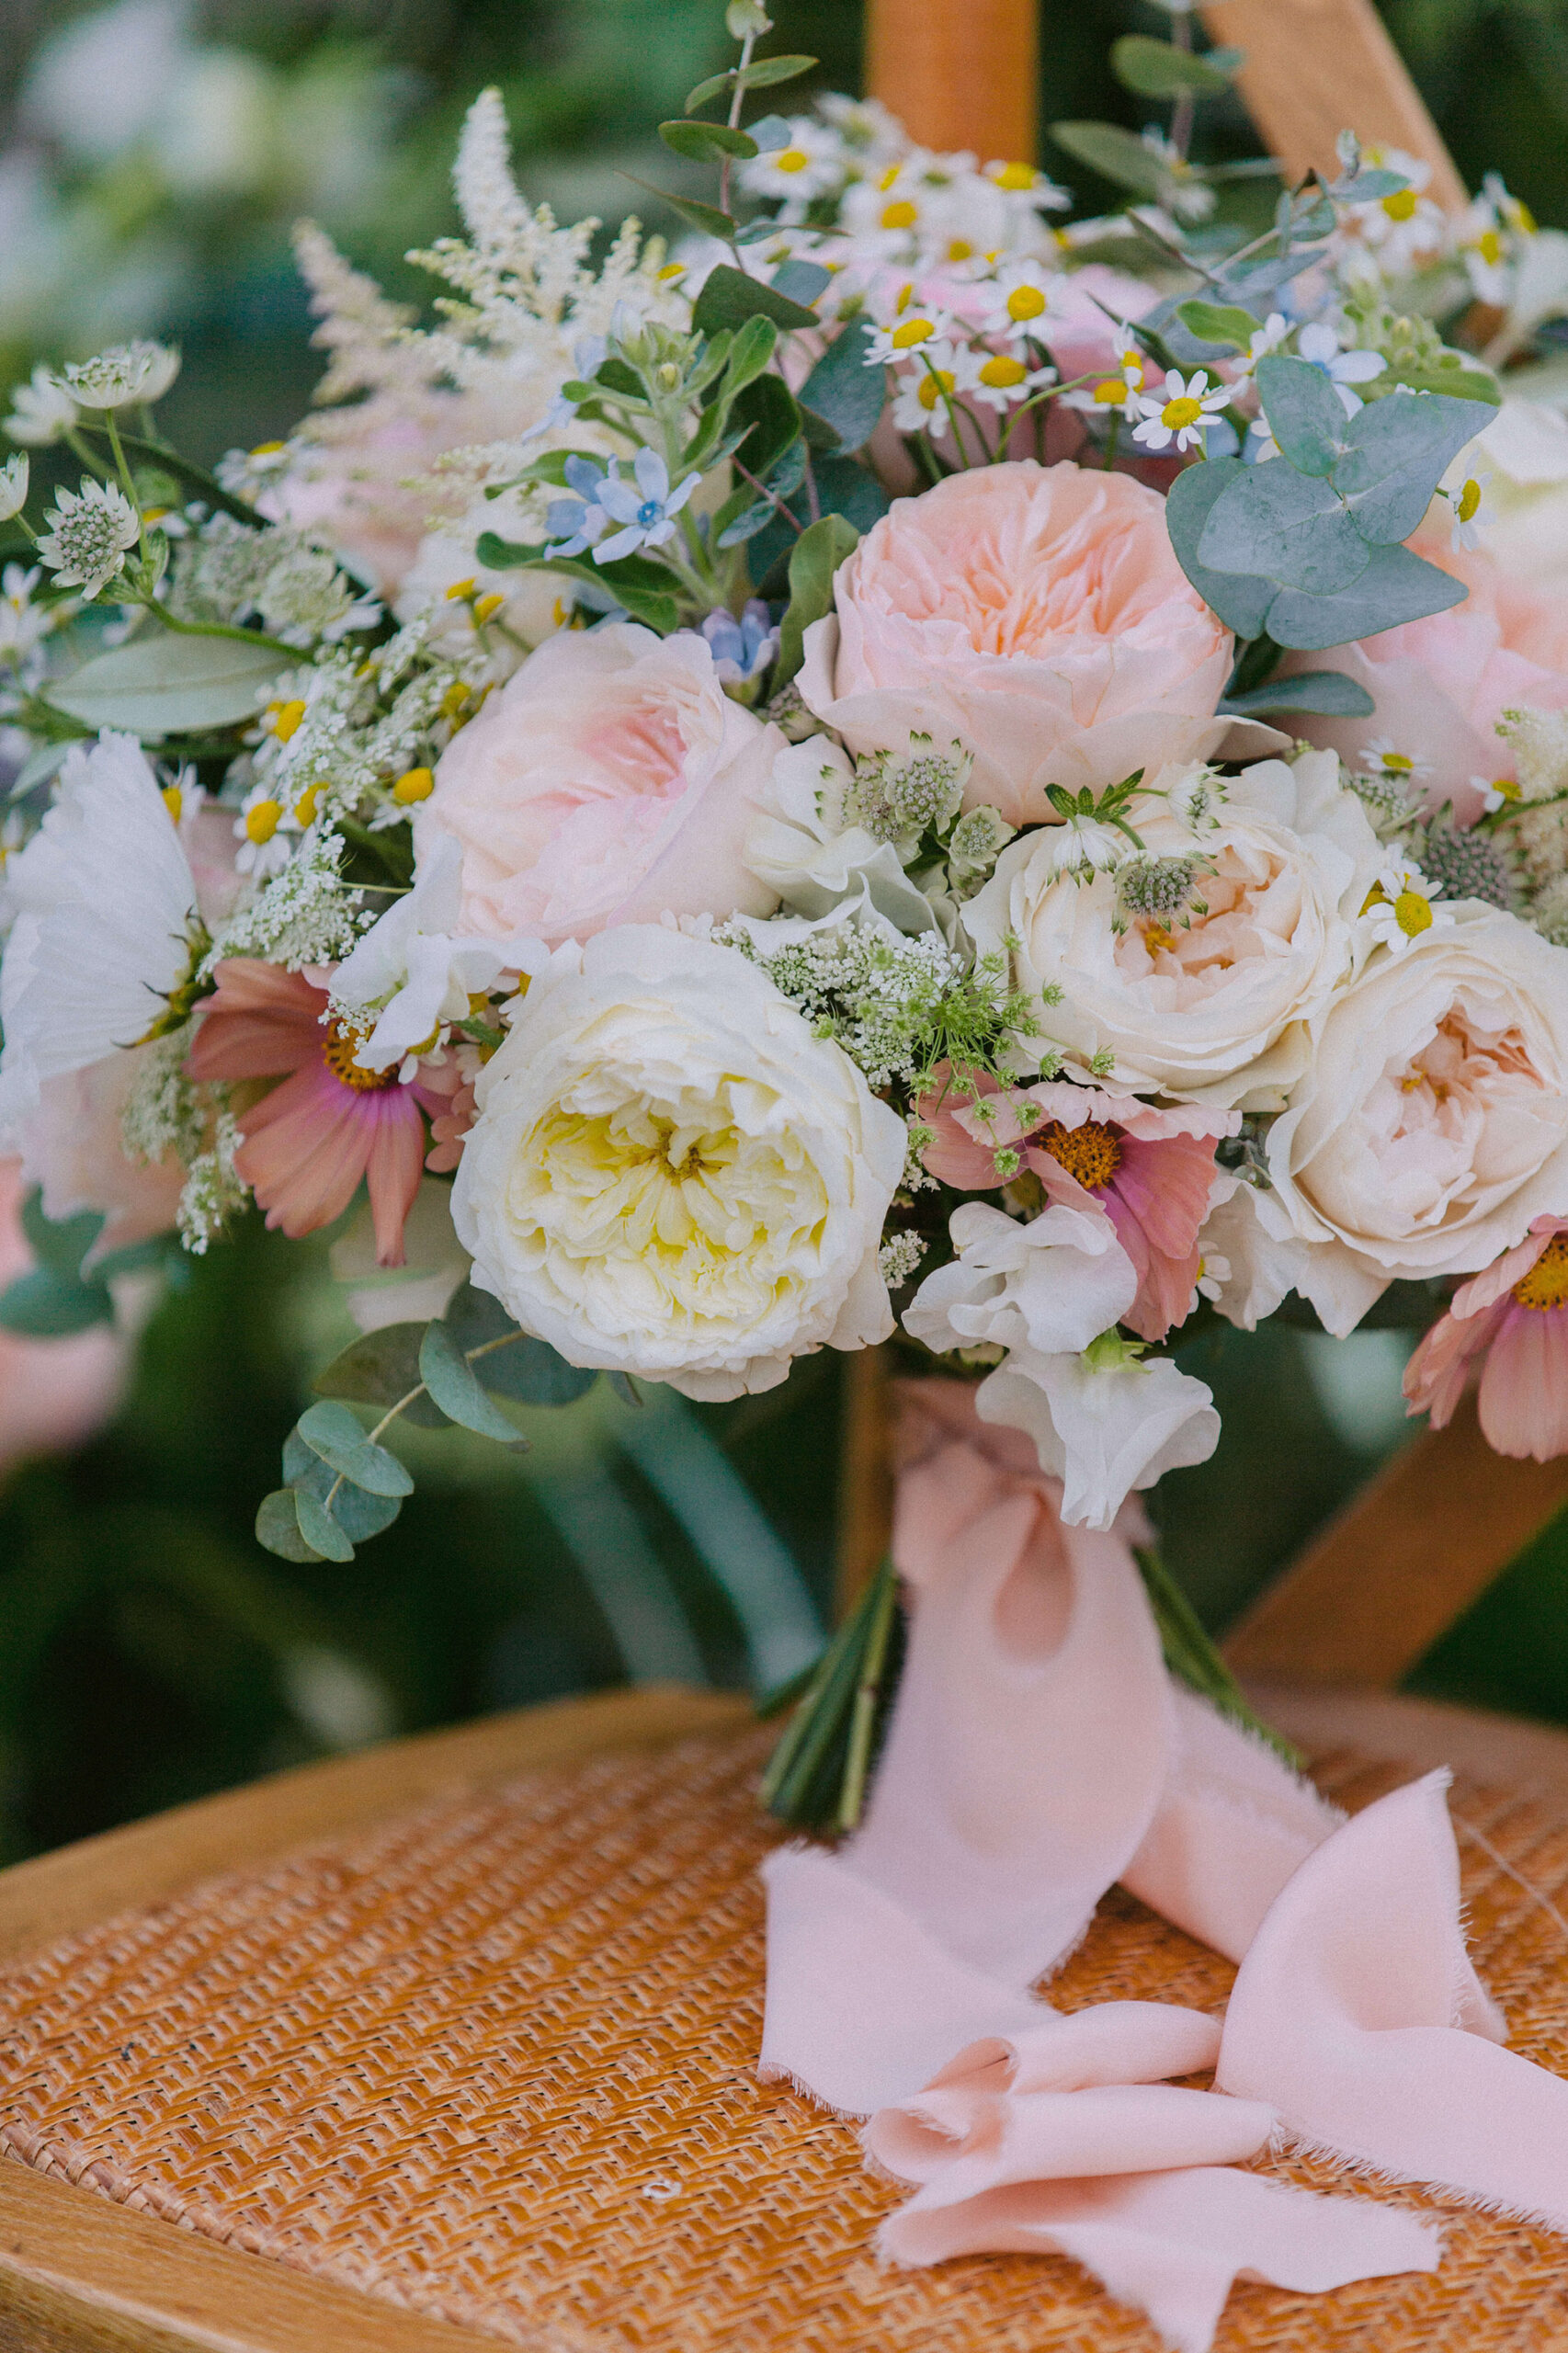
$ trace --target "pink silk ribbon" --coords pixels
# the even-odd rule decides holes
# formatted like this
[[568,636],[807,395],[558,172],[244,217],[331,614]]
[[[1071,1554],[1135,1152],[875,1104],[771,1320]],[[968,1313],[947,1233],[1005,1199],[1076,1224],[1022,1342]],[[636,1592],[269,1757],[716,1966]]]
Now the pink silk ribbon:
[[[868,2159],[915,2192],[881,2228],[877,2247],[888,2260],[922,2265],[987,2249],[1055,2250],[1075,2257],[1187,2353],[1204,2353],[1234,2277],[1311,2290],[1437,2264],[1438,2234],[1408,2211],[1364,2198],[1317,2198],[1234,2169],[1276,2141],[1294,2138],[1388,2177],[1419,2181],[1568,2230],[1568,2086],[1498,2046],[1505,2029],[1470,1965],[1460,1927],[1458,1864],[1438,1774],[1344,1821],[1269,1750],[1168,1677],[1130,1542],[1142,1529],[1134,1511],[1107,1535],[1064,1527],[1027,1439],[976,1422],[968,1389],[933,1381],[905,1385],[893,1555],[913,1603],[905,1671],[864,1826],[837,1851],[788,1846],[768,1858],[768,1985],[760,2074],[790,2077],[839,2112],[865,2117]],[[1113,2002],[1064,2017],[1029,1989],[1070,1953],[1116,1879],[1241,1966],[1224,2022],[1163,2004]],[[1219,2063],[1211,2092],[1170,2084]]]

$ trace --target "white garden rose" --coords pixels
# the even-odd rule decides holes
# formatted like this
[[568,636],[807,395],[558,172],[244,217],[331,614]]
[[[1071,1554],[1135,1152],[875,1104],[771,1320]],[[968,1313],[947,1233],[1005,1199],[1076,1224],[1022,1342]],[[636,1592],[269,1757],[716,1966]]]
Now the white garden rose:
[[904,1166],[905,1128],[835,1043],[821,1040],[767,978],[735,951],[662,927],[628,925],[559,952],[530,985],[507,1039],[478,1080],[477,1109],[454,1186],[453,1219],[478,1283],[573,1363],[659,1379],[700,1400],[722,1400],[777,1385],[795,1357],[829,1346],[853,1349],[887,1337],[893,1325],[877,1256],[885,1214]]
[[1307,1064],[1308,1025],[1348,976],[1354,955],[1352,925],[1384,856],[1358,800],[1342,786],[1335,755],[1308,752],[1291,762],[1266,760],[1224,781],[1195,766],[1158,772],[1129,811],[1150,861],[1194,861],[1187,906],[1168,915],[1138,913],[1123,870],[1074,872],[1062,866],[1063,828],[1049,827],[1019,838],[1003,852],[992,880],[965,911],[965,925],[983,951],[1010,948],[1014,983],[1036,1000],[1048,986],[1061,989],[1061,1002],[1036,1005],[1040,1031],[1078,1069],[1108,1053],[1115,1085],[1250,1109],[1278,1108]]
[[1312,1300],[1329,1330],[1346,1333],[1392,1280],[1476,1272],[1518,1244],[1539,1215],[1568,1213],[1568,993],[1562,953],[1513,916],[1473,901],[1459,903],[1452,925],[1424,933],[1397,957],[1381,949],[1315,1023],[1310,1067],[1267,1140],[1273,1195],[1256,1210],[1251,1256],[1267,1264],[1270,1243],[1280,1273]]

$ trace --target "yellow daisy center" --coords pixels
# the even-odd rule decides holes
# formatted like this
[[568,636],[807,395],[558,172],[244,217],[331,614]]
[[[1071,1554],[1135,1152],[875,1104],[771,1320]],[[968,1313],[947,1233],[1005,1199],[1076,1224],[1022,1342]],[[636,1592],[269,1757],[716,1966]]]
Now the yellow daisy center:
[[1494,266],[1500,262],[1503,256],[1503,244],[1499,232],[1494,229],[1487,229],[1475,241],[1474,249],[1484,262]]
[[294,814],[301,826],[308,826],[313,823],[317,814],[321,799],[322,786],[318,783],[313,783],[306,788],[295,802]]
[[1430,902],[1423,893],[1413,891],[1403,891],[1392,902],[1395,919],[1401,930],[1408,937],[1414,938],[1431,926],[1434,919]]
[[172,821],[177,825],[183,815],[183,794],[179,785],[171,785],[162,789],[162,798]]
[[1008,296],[1006,306],[1009,317],[1017,323],[1036,318],[1043,313],[1047,306],[1045,295],[1040,289],[1031,285],[1020,285],[1013,290]]
[[775,168],[787,174],[795,175],[808,168],[810,161],[808,153],[799,147],[791,146],[778,153],[774,159]]
[[1124,406],[1128,394],[1128,387],[1121,378],[1104,380],[1095,386],[1093,397],[1097,404],[1111,406]]
[[955,377],[950,371],[934,369],[921,379],[918,388],[919,402],[928,411],[933,410],[939,399],[951,396],[955,388]]
[[995,175],[995,183],[1000,188],[1012,192],[1028,191],[1033,188],[1036,175],[1033,167],[1024,163],[1011,162],[1003,165]]
[[1533,1267],[1513,1289],[1513,1296],[1524,1307],[1539,1311],[1559,1308],[1568,1303],[1568,1235],[1559,1234],[1552,1237]]
[[1458,503],[1457,511],[1460,522],[1468,522],[1475,516],[1481,504],[1482,494],[1480,483],[1471,477],[1466,480],[1462,487]]
[[410,806],[427,799],[435,788],[433,773],[428,767],[419,767],[411,769],[399,778],[392,789],[392,798],[401,805]]
[[257,801],[245,813],[244,821],[246,838],[252,844],[262,847],[274,836],[283,813],[281,805],[277,800],[268,798]]
[[1006,355],[999,355],[988,359],[980,369],[980,381],[990,388],[1012,388],[1023,382],[1028,372],[1023,363],[1016,358]]
[[1176,429],[1187,427],[1198,422],[1203,414],[1201,402],[1189,396],[1182,396],[1166,403],[1161,413],[1161,420],[1166,426]]
[[1418,202],[1417,193],[1414,188],[1406,188],[1381,199],[1381,209],[1389,219],[1397,222],[1406,222],[1413,218]]
[[896,349],[908,349],[930,338],[935,332],[933,321],[918,316],[906,320],[893,330],[891,339],[892,347]]
[[918,208],[909,199],[898,199],[883,208],[880,224],[884,230],[900,230],[915,227],[918,218]]
[[285,744],[290,740],[301,722],[306,711],[306,705],[303,699],[297,699],[267,705],[267,716],[272,732],[278,741]]

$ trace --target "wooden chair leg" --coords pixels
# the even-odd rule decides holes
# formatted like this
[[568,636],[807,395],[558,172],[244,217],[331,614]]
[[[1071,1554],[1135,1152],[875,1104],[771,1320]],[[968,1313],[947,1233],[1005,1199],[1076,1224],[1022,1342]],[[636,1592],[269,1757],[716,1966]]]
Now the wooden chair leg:
[[940,152],[973,151],[983,161],[1033,161],[1037,152],[1037,97],[1039,75],[1039,0],[867,0],[866,88],[900,118],[916,142]]

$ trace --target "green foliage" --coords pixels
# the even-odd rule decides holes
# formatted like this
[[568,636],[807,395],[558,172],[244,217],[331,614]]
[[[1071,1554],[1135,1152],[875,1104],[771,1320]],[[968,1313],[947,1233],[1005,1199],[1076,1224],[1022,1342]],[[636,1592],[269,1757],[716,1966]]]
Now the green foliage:
[[801,385],[801,404],[831,425],[846,452],[860,449],[869,438],[882,413],[886,393],[884,369],[866,365],[866,352],[873,332],[866,321],[854,321],[841,330]]
[[1110,57],[1113,71],[1125,87],[1143,97],[1178,98],[1184,96],[1222,96],[1228,92],[1244,54],[1238,50],[1215,50],[1200,55],[1142,35],[1126,35],[1112,43]]
[[712,157],[726,155],[753,159],[759,153],[756,141],[747,134],[723,124],[712,124],[698,120],[676,119],[659,124],[659,136],[672,151],[692,160],[706,162]]
[[151,622],[131,643],[95,656],[49,689],[55,706],[90,729],[120,728],[145,738],[223,727],[255,717],[281,673],[296,657],[267,642],[250,646],[233,636],[174,634]]
[[1050,125],[1051,136],[1068,154],[1084,163],[1112,183],[1143,199],[1159,197],[1166,176],[1157,158],[1136,133],[1113,124],[1090,121],[1055,121]]
[[1372,715],[1376,705],[1365,688],[1343,671],[1302,672],[1234,693],[1227,693],[1219,709],[1233,715],[1250,715],[1275,710],[1305,711],[1340,716],[1364,717]]
[[790,600],[782,621],[779,653],[775,673],[776,689],[795,676],[803,657],[802,639],[805,630],[833,608],[833,576],[858,543],[859,531],[841,515],[827,513],[801,534],[789,561]]
[[40,1193],[35,1189],[25,1198],[21,1211],[22,1230],[36,1264],[0,1290],[0,1330],[30,1338],[62,1338],[114,1320],[110,1279],[151,1267],[166,1257],[168,1246],[165,1237],[100,1255],[89,1271],[83,1265],[98,1240],[105,1220],[96,1211],[85,1211],[61,1221],[50,1221],[43,1211]]
[[705,335],[743,326],[758,314],[787,329],[814,328],[820,324],[815,313],[770,286],[722,263],[709,273],[693,310],[693,326]]

